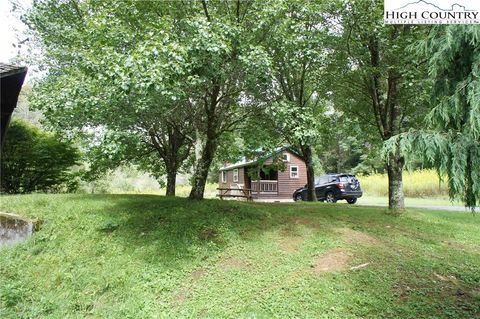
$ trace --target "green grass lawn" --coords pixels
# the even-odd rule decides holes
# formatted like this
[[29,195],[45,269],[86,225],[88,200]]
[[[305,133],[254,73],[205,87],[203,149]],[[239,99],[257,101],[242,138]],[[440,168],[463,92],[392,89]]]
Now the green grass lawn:
[[152,195],[30,195],[26,196],[2,196],[1,210],[45,220],[44,226],[31,239],[21,244],[0,249],[0,318],[113,318],[204,317],[283,318],[292,317],[325,318],[478,318],[480,314],[480,220],[478,215],[410,209],[400,217],[388,216],[383,208],[315,203],[270,204],[212,200],[192,202],[182,198],[171,199]]

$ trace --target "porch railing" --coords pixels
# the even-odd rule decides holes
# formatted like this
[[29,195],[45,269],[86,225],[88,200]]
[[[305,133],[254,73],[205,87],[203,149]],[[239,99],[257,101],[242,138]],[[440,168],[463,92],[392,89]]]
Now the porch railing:
[[278,181],[276,180],[258,180],[256,181],[252,181],[251,183],[252,193],[278,193]]

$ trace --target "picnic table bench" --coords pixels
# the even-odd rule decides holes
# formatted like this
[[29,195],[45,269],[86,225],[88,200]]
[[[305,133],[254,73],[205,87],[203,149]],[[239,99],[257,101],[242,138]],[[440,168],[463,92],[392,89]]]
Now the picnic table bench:
[[[218,188],[216,189],[220,192],[215,196],[221,197],[219,198],[222,199],[226,197],[239,198],[246,198],[247,200],[251,200],[253,199],[252,195],[252,191],[251,189],[243,188]],[[236,193],[232,194],[232,191]]]

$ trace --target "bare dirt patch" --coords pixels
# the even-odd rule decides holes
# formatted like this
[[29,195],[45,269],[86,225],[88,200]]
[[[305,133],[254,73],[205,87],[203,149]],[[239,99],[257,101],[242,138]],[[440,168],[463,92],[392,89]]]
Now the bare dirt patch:
[[[175,296],[174,298],[177,305],[183,304],[189,297],[190,296],[192,292],[191,288],[187,285],[184,286],[179,288],[174,295]],[[202,268],[201,268],[194,270],[190,275],[190,284],[192,284],[199,280],[201,277],[205,275],[207,271]]]
[[183,287],[179,289],[175,295],[175,301],[177,304],[178,305],[182,304],[186,301],[188,297],[190,292],[189,288],[185,287]]
[[220,264],[220,268],[225,269],[245,269],[252,265],[248,262],[244,260],[234,257],[229,257],[220,261],[219,266]]
[[348,228],[338,228],[340,229],[335,230],[341,234],[342,234],[343,240],[348,244],[357,244],[370,245],[375,246],[380,244],[381,243],[379,239],[363,232],[355,230]]
[[287,230],[284,230],[280,232],[280,237],[277,242],[279,246],[284,252],[291,253],[297,252],[300,248],[304,240],[302,236],[298,235]]
[[191,273],[191,278],[195,281],[201,278],[206,272],[206,270],[202,268],[200,268],[196,270]]
[[467,247],[463,244],[457,241],[451,240],[445,240],[441,241],[442,245],[455,249],[460,250],[465,250]]
[[318,228],[321,226],[320,222],[314,219],[308,217],[302,216],[304,217],[294,217],[290,219],[290,221],[292,224],[301,225],[313,228]]
[[321,275],[325,273],[347,270],[348,266],[348,262],[351,256],[344,250],[340,249],[333,249],[328,251],[322,255],[317,257],[314,261],[312,265],[312,272],[317,275]]
[[214,240],[217,236],[218,235],[216,230],[211,228],[205,228],[200,232],[199,237],[202,240],[207,241]]

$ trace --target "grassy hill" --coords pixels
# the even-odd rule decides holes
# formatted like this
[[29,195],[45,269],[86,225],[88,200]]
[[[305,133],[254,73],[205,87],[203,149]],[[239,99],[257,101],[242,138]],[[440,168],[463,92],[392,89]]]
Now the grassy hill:
[[212,200],[192,202],[185,199],[143,195],[30,195],[26,196],[2,196],[0,209],[44,220],[43,228],[25,243],[0,249],[0,318],[71,318],[230,317],[263,318],[277,317],[342,318],[472,318],[480,316],[480,219],[473,214],[412,210],[399,217],[388,215],[380,208],[314,203],[268,204]]

